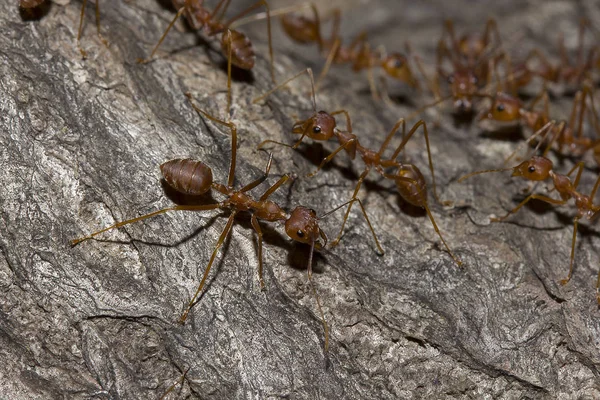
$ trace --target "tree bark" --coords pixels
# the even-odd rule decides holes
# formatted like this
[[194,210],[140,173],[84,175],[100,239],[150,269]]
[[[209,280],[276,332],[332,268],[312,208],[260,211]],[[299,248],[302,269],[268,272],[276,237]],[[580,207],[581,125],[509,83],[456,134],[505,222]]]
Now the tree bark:
[[[444,249],[425,213],[404,204],[392,185],[373,172],[359,193],[386,253],[380,257],[359,207],[354,207],[341,243],[316,255],[314,279],[331,332],[329,352],[324,352],[324,335],[316,303],[306,279],[308,248],[292,243],[278,224],[264,224],[264,291],[259,286],[256,236],[248,218],[240,217],[217,258],[204,293],[184,326],[176,322],[196,289],[228,213],[173,212],[106,233],[72,248],[69,241],[112,224],[185,201],[161,184],[159,164],[174,158],[196,158],[211,166],[216,182],[226,183],[231,153],[229,130],[198,116],[183,94],[190,91],[201,109],[225,119],[227,73],[218,41],[182,29],[171,31],[152,63],[141,65],[134,60],[147,57],[175,12],[163,1],[101,2],[101,33],[110,42],[106,48],[95,35],[93,3],[87,5],[82,45],[89,57],[82,61],[76,42],[80,3],[49,4],[39,20],[26,20],[13,2],[0,2],[0,167],[0,377],[0,397],[15,399],[78,398],[158,398],[189,368],[185,381],[169,394],[170,398],[385,398],[599,398],[600,322],[594,287],[599,264],[597,226],[585,223],[579,230],[574,277],[566,287],[557,283],[568,271],[574,208],[531,205],[504,223],[489,224],[489,214],[502,215],[517,204],[526,185],[499,173],[456,183],[457,177],[478,169],[499,167],[517,143],[483,135],[475,124],[455,124],[447,107],[426,111],[439,193],[455,207],[441,207],[429,194],[432,211],[447,242],[465,264],[458,269]],[[413,2],[343,2],[342,34],[347,43],[364,28],[374,46],[401,51],[407,39],[431,67],[444,18],[453,18],[458,31],[482,31],[487,16],[495,17],[501,32],[516,52],[538,46],[555,54],[558,35],[562,31],[570,48],[575,46],[579,16],[600,20],[595,2],[489,1]],[[264,21],[242,27],[257,44],[257,65],[251,73],[234,74],[232,117],[238,128],[237,188],[261,176],[269,156],[255,147],[267,138],[292,144],[291,126],[297,118],[306,118],[312,110],[307,79],[272,95],[264,105],[251,100],[274,86],[270,80]],[[304,178],[335,145],[307,142],[297,151],[273,146],[274,164],[268,182],[254,191],[257,196],[286,172],[298,175],[294,183],[279,190],[272,198],[290,210],[298,204],[313,208],[321,215],[348,200],[363,166],[342,154],[312,179]],[[391,83],[392,108],[373,101],[365,75],[334,66],[317,98],[319,110],[347,109],[360,142],[376,150],[395,121],[424,102],[421,94]],[[279,81],[308,66],[319,69],[323,63],[315,49],[291,44],[273,20],[277,76]],[[416,135],[405,153],[430,180],[423,139]],[[332,239],[341,225],[343,210],[321,220],[321,226]],[[596,174],[585,170],[582,188],[588,193]],[[231,15],[244,6],[232,1]],[[568,171],[570,160],[559,168]]]

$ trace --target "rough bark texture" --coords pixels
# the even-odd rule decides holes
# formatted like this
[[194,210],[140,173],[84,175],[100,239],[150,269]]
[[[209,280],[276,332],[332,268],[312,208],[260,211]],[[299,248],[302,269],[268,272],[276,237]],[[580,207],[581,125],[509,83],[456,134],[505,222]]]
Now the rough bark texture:
[[[378,257],[366,223],[356,207],[340,245],[317,256],[315,280],[331,330],[331,348],[323,353],[323,331],[305,274],[307,249],[290,243],[279,226],[265,227],[265,291],[259,290],[255,236],[248,220],[241,218],[213,268],[206,291],[184,327],[175,322],[197,286],[225,220],[217,213],[174,212],[123,228],[72,248],[68,241],[121,220],[173,204],[160,182],[159,164],[173,158],[194,157],[210,165],[217,181],[225,182],[231,154],[228,130],[200,119],[182,95],[189,90],[205,110],[224,117],[226,76],[218,45],[181,30],[170,33],[154,63],[139,66],[134,59],[147,55],[174,13],[166,1],[102,2],[102,33],[111,45],[103,47],[93,30],[93,5],[88,5],[82,45],[90,55],[82,61],[75,42],[80,3],[53,4],[39,21],[23,21],[15,2],[0,2],[0,253],[0,397],[15,399],[78,398],[157,398],[188,368],[187,380],[170,398],[544,398],[600,398],[600,317],[594,291],[600,241],[597,226],[585,224],[580,228],[574,277],[566,287],[558,284],[568,270],[573,208],[528,207],[507,223],[488,224],[488,216],[513,208],[526,185],[501,174],[480,177],[459,185],[455,178],[473,170],[498,166],[516,143],[482,135],[475,126],[454,124],[442,107],[438,127],[429,126],[441,196],[458,204],[452,210],[430,203],[447,242],[466,264],[460,270],[445,253],[426,216],[400,202],[393,186],[373,174],[360,193],[387,254]],[[344,2],[343,34],[347,39],[366,28],[373,44],[401,50],[406,39],[430,61],[445,18],[454,18],[459,31],[481,30],[488,15],[495,17],[505,38],[524,50],[537,46],[553,50],[560,31],[574,47],[579,16],[600,20],[596,1],[473,1],[405,2],[390,0],[365,3]],[[245,29],[258,42],[256,70],[234,80],[233,120],[239,127],[237,182],[242,185],[261,175],[268,155],[254,149],[266,138],[291,142],[290,129],[295,116],[307,116],[312,107],[302,84],[277,93],[264,105],[253,105],[251,99],[273,86],[269,79],[264,22]],[[362,164],[341,156],[313,179],[302,178],[334,144],[308,144],[299,153],[277,146],[270,184],[287,171],[300,177],[291,187],[280,190],[273,198],[290,208],[300,203],[323,213],[349,199]],[[319,109],[348,109],[361,141],[375,148],[398,118],[408,114],[421,100],[401,85],[389,87],[399,104],[389,109],[370,98],[366,77],[335,67],[318,99]],[[291,45],[274,22],[276,65],[279,80],[306,66],[322,66],[315,49]],[[423,141],[417,137],[406,154],[427,173]],[[334,237],[344,214],[340,212],[322,221],[323,228]],[[595,173],[586,170],[583,187],[588,192]],[[435,110],[426,116],[427,121],[439,119]]]

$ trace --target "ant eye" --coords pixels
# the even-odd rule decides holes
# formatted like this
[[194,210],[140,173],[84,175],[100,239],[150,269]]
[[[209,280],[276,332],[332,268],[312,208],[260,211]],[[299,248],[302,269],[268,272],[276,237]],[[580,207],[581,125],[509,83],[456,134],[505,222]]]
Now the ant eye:
[[452,75],[447,78],[448,83],[451,83],[451,85],[454,81],[454,76]]
[[403,64],[402,60],[396,59],[394,62],[394,67],[396,68],[400,68],[402,67],[404,63]]
[[304,232],[302,230],[298,230],[297,232],[297,236],[301,238],[305,237],[304,236]]
[[528,169],[528,170],[530,173],[534,173],[536,170],[534,166],[530,166]]
[[505,108],[504,104],[498,104],[496,108],[497,111],[502,112],[506,109]]
[[471,78],[471,82],[474,84],[477,84],[478,82],[478,78],[474,76]]
[[313,128],[313,132],[316,133],[321,133],[321,127],[319,126],[314,126]]

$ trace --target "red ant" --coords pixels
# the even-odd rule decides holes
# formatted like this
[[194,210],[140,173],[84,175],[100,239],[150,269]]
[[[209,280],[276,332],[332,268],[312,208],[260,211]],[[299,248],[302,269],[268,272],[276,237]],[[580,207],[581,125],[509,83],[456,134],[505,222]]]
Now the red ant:
[[[514,167],[479,171],[471,173],[460,178],[457,182],[461,182],[475,175],[492,172],[512,171],[512,177],[521,177],[527,180],[537,182],[551,178],[554,188],[560,195],[560,199],[556,199],[540,194],[530,194],[517,206],[502,217],[490,218],[490,222],[499,222],[504,220],[515,213],[531,200],[536,199],[554,205],[563,205],[573,198],[578,212],[574,218],[569,272],[566,278],[560,281],[561,285],[567,284],[570,280],[573,272],[577,229],[579,220],[584,217],[593,222],[600,214],[600,205],[594,205],[593,200],[600,184],[600,175],[598,178],[589,196],[577,191],[584,165],[583,161],[578,163],[565,175],[554,172],[552,161],[542,156],[533,156],[529,159]],[[552,121],[542,127],[536,134],[543,130],[547,132],[556,122]],[[597,283],[597,300],[600,305],[600,272]],[[577,172],[574,183],[569,178],[576,170]]]
[[[576,93],[568,122],[552,125],[552,139],[542,155],[545,156],[555,141],[558,145],[558,151],[560,155],[564,146],[576,156],[578,156],[593,148],[596,161],[600,166],[600,140],[583,136],[583,121],[587,105],[586,98],[590,99],[591,105],[589,110],[592,114],[592,125],[595,130],[600,133],[592,89],[588,85]],[[495,122],[501,125],[520,125],[528,127],[535,132],[550,121],[548,96],[545,90],[535,98],[528,109],[524,108],[520,100],[505,93],[501,92],[497,94],[488,110],[483,112],[479,118],[483,125],[492,129]],[[541,100],[543,104],[543,111],[534,111],[535,107]],[[531,141],[536,135],[532,135],[527,142]]]
[[[495,21],[491,18],[486,24],[484,35],[466,34],[457,40],[451,20],[446,21],[442,37],[438,42],[435,78],[431,79],[426,74],[419,57],[415,57],[416,64],[421,74],[426,80],[430,90],[435,97],[435,101],[419,109],[410,116],[417,115],[425,109],[453,98],[455,112],[460,115],[470,115],[473,111],[474,98],[481,97],[490,97],[487,93],[480,93],[481,84],[486,80],[486,86],[490,84],[493,67],[504,54],[501,48],[500,36],[497,30]],[[440,77],[448,83],[450,90],[450,94],[442,97]],[[450,62],[452,69],[450,73],[443,69],[446,61]],[[494,35],[496,40],[491,40]],[[496,54],[496,50],[501,52]]]
[[[584,54],[584,40],[586,28],[592,29],[590,22],[586,19],[582,18],[579,25],[577,52],[575,63],[571,60],[566,49],[563,36],[559,37],[558,44],[560,55],[560,60],[557,64],[552,64],[540,49],[536,48],[530,51],[524,61],[513,66],[507,63],[508,75],[508,83],[510,83],[513,89],[513,94],[520,87],[524,87],[536,77],[542,78],[544,82],[554,84],[553,91],[558,92],[564,92],[569,90],[574,87],[580,87],[582,83],[590,74],[594,68],[600,68],[600,53],[599,49],[596,45],[590,49],[586,58]],[[530,63],[537,61],[537,66],[533,68],[530,67]]]
[[[343,46],[339,31],[340,29],[341,11],[337,8],[332,11],[332,20],[333,18],[331,37],[327,39],[323,38],[321,27],[322,20],[314,3],[300,5],[273,11],[272,16],[283,14],[281,21],[285,33],[294,41],[300,44],[306,44],[317,43],[320,54],[328,50],[325,65],[316,82],[317,89],[333,64],[350,64],[353,71],[358,72],[366,69],[372,95],[376,99],[380,99],[375,83],[373,72],[374,68],[381,68],[385,74],[391,78],[401,81],[415,88],[419,87],[418,81],[414,78],[407,57],[399,53],[387,54],[383,46],[379,46],[374,52],[367,41],[367,32],[361,32],[347,47]],[[290,12],[305,7],[310,7],[314,17],[312,18]],[[262,18],[262,15],[256,15],[252,20]]]
[[[80,19],[78,31],[77,42],[77,46],[80,52],[83,59],[87,58],[87,52],[82,48],[80,43],[83,31],[83,24],[87,0],[83,0],[80,15]],[[46,0],[19,0],[19,8],[30,10],[38,7],[42,5]],[[97,34],[101,42],[106,46],[108,46],[108,42],[103,38],[100,32],[100,19],[99,0],[96,0],[95,12],[96,20]]]
[[[238,189],[233,186],[236,162],[237,128],[233,123],[218,119],[191,104],[202,115],[212,121],[227,127],[231,131],[232,153],[227,185],[214,182],[211,168],[202,162],[189,159],[176,159],[165,162],[160,167],[165,182],[171,187],[181,193],[196,196],[208,193],[211,189],[225,196],[225,200],[213,204],[195,205],[177,205],[169,207],[131,219],[119,222],[81,238],[72,240],[72,246],[92,238],[104,232],[171,211],[206,211],[219,209],[231,212],[226,224],[218,239],[198,288],[180,319],[180,323],[184,323],[204,286],[219,249],[231,231],[237,213],[246,211],[251,213],[251,224],[258,236],[258,271],[260,286],[264,288],[262,254],[263,235],[259,221],[280,222],[284,224],[286,234],[295,241],[310,245],[307,272],[308,278],[315,296],[325,332],[325,351],[328,347],[329,333],[317,293],[312,283],[312,261],[314,248],[320,249],[327,244],[327,236],[319,226],[320,220],[341,208],[356,201],[364,209],[360,199],[354,199],[339,206],[320,217],[311,209],[299,205],[289,215],[276,203],[268,198],[291,178],[287,173],[264,192],[257,201],[247,193],[266,180],[270,171],[272,160],[271,154],[263,176]],[[365,212],[365,217],[374,235],[370,222]],[[189,92],[187,96],[191,99]]]
[[[324,111],[317,112],[315,96],[314,82],[312,70],[308,68],[289,79],[265,94],[253,100],[255,104],[306,72],[311,80],[313,115],[306,120],[296,122],[292,129],[292,133],[302,135],[295,144],[291,145],[271,140],[266,140],[259,144],[259,149],[268,143],[273,143],[296,149],[300,144],[305,136],[318,141],[326,141],[335,137],[340,146],[328,156],[324,158],[316,170],[307,176],[312,177],[327,163],[343,149],[354,161],[357,151],[366,166],[359,178],[350,201],[356,200],[362,183],[372,169],[376,170],[380,175],[395,182],[398,191],[402,198],[412,205],[425,209],[428,216],[433,226],[451,257],[459,266],[463,263],[454,255],[443,238],[430,210],[427,200],[427,189],[425,180],[419,169],[411,164],[398,162],[396,159],[415,132],[422,126],[428,154],[429,167],[432,175],[434,197],[439,201],[436,190],[435,178],[429,142],[427,127],[423,120],[418,121],[406,134],[406,121],[402,117],[390,130],[378,151],[371,150],[361,145],[356,135],[352,133],[351,118],[346,110],[338,110],[330,114]],[[384,152],[393,137],[401,127],[403,139],[389,160],[382,158]],[[336,128],[336,122],[334,115],[338,114],[344,114],[347,122],[347,131],[342,131]],[[345,215],[340,231],[336,239],[332,242],[332,246],[338,243],[341,237],[352,206],[351,202]],[[385,173],[385,168],[395,168],[396,172],[392,174]],[[377,243],[378,251],[383,254],[381,246]]]
[[181,15],[185,15],[188,24],[195,30],[203,30],[204,34],[210,37],[221,33],[221,49],[228,62],[228,113],[231,105],[231,71],[232,65],[244,70],[251,70],[255,63],[255,53],[250,39],[243,33],[231,28],[232,23],[258,7],[265,6],[267,15],[267,25],[271,73],[272,82],[276,84],[274,68],[269,6],[266,0],[260,0],[224,23],[221,21],[230,3],[230,0],[220,0],[211,13],[203,7],[204,0],[172,0],[172,4],[178,11],[147,59],[138,59],[139,64],[150,62],[170,30]]

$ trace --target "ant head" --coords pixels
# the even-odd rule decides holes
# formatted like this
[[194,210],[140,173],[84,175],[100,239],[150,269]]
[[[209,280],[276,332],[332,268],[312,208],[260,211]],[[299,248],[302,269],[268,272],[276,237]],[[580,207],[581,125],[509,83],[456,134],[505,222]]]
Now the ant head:
[[548,159],[544,157],[539,156],[535,156],[530,159],[524,162],[515,167],[514,167],[512,175],[514,177],[522,177],[528,180],[535,181],[540,181],[544,180],[548,178],[552,170],[553,166],[552,162]]
[[489,110],[482,115],[481,119],[486,119],[499,122],[513,122],[519,119],[520,115],[520,110],[522,105],[520,100],[504,93],[498,93],[495,98]]
[[416,87],[418,84],[415,78],[414,78],[407,59],[404,55],[397,53],[392,53],[386,57],[382,64],[382,68],[383,68],[387,75],[395,79],[405,82],[411,86]]
[[315,211],[311,209],[301,206],[297,206],[291,213],[289,217],[285,222],[285,230],[287,235],[294,240],[306,244],[319,244],[318,240],[320,235],[320,231],[318,223],[319,220]]
[[301,121],[295,124],[292,132],[296,134],[302,134],[307,136],[314,140],[320,140],[324,141],[330,139],[334,134],[334,130],[336,127],[336,119],[325,111],[319,111],[311,117],[304,121]]

